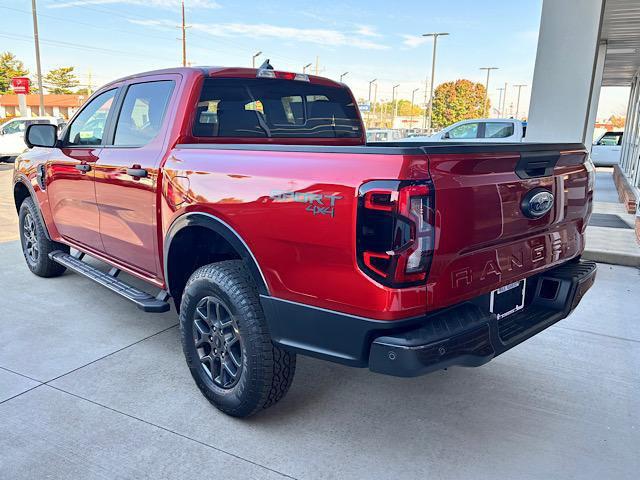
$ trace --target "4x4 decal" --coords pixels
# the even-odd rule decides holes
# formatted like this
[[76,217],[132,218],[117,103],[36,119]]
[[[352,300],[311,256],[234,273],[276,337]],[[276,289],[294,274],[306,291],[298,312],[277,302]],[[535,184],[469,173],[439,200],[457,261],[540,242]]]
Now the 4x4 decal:
[[326,215],[331,217],[335,217],[335,208],[337,201],[344,197],[336,195],[318,193],[291,191],[285,191],[277,190],[271,192],[270,197],[274,202],[288,202],[288,201],[306,204],[305,210],[310,212],[314,215]]

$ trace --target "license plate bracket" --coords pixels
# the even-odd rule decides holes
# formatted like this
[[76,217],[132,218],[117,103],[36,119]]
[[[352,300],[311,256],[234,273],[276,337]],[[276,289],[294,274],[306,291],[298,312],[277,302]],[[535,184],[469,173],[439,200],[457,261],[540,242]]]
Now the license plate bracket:
[[491,292],[490,299],[490,312],[496,315],[498,320],[508,316],[524,308],[526,288],[526,278],[499,288]]

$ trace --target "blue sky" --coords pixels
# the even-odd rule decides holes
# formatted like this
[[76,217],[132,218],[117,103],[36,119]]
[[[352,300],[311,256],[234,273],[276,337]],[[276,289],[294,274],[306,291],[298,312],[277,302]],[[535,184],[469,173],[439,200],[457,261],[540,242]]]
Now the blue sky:
[[[498,87],[520,83],[531,85],[534,66],[542,0],[459,0],[455,1],[433,0],[395,2],[391,0],[325,1],[279,1],[186,0],[188,31],[188,60],[196,65],[250,66],[252,54],[261,50],[277,69],[296,71],[319,58],[320,74],[337,79],[345,71],[351,72],[344,78],[358,97],[367,97],[368,80],[379,78],[378,98],[390,99],[393,85],[400,84],[397,91],[401,98],[410,98],[412,89],[420,88],[416,98],[424,97],[424,84],[431,65],[431,40],[421,38],[421,33],[441,30],[451,34],[438,40],[436,83],[461,78],[484,82],[485,76],[479,67],[490,66],[500,67],[491,75],[490,92],[494,105],[498,99]],[[133,72],[178,65],[181,60],[179,0],[38,0],[39,20],[43,69],[74,65],[83,83],[87,83],[90,73],[94,86]],[[14,52],[34,71],[30,0],[0,0],[0,12],[4,17],[0,49]],[[612,111],[624,110],[625,102],[604,96]],[[530,88],[522,90],[521,111],[527,107]],[[507,104],[515,101],[515,89],[508,88]]]

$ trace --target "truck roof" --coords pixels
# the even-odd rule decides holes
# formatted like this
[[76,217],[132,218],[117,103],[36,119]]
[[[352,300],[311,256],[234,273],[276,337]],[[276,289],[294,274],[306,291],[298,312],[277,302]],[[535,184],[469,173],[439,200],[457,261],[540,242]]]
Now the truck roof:
[[[142,72],[119,78],[105,84],[105,86],[142,77],[169,74],[177,74],[185,76],[203,76],[214,77],[257,78],[258,68],[234,67],[212,66],[194,66],[192,67],[179,67]],[[346,85],[337,81],[324,77],[312,75],[307,75],[312,83],[321,84],[326,86],[341,87],[346,87]],[[283,71],[277,69],[275,71]]]

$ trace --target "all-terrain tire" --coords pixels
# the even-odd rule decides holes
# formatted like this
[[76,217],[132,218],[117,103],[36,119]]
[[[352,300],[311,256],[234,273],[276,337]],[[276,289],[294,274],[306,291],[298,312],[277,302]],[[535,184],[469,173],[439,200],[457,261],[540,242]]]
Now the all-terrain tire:
[[[242,261],[230,260],[204,266],[195,271],[188,280],[182,298],[180,309],[180,327],[184,354],[195,383],[207,399],[222,412],[235,417],[247,417],[278,402],[285,396],[293,380],[296,364],[296,355],[273,344],[259,299],[258,291],[253,280]],[[216,344],[220,355],[221,341],[215,338],[216,329],[206,325],[215,325],[215,321],[201,321],[205,316],[213,318],[223,318],[222,324],[233,325],[233,329],[221,333],[218,326],[218,335],[240,345],[241,357],[238,378],[223,375],[221,367],[212,367],[225,359],[213,355]],[[203,343],[203,329],[208,331],[207,344]],[[220,309],[220,315],[208,312],[216,307]],[[228,362],[232,352],[226,349]],[[221,372],[218,377],[213,370]],[[234,335],[240,340],[235,342]],[[220,385],[227,382],[228,386]]]
[[69,253],[69,247],[49,239],[47,237],[35,204],[32,198],[28,197],[21,203],[19,211],[19,222],[20,238],[24,257],[28,267],[32,273],[41,277],[54,277],[62,275],[65,272],[66,268],[50,259],[48,255],[51,251],[60,250]]

